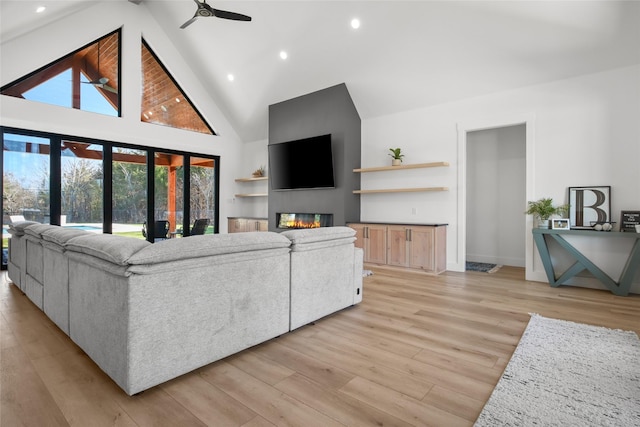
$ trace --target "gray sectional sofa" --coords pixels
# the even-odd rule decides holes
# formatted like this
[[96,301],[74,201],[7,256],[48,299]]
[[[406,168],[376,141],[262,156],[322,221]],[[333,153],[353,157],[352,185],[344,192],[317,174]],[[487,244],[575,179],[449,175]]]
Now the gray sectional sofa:
[[143,240],[106,234],[97,234],[51,225],[18,223],[10,226],[9,278],[106,373],[128,394],[132,395],[205,365],[285,333],[362,301],[362,251],[354,247],[355,233],[348,227],[332,227],[309,230],[293,230],[282,233],[262,232],[195,236],[152,243]]

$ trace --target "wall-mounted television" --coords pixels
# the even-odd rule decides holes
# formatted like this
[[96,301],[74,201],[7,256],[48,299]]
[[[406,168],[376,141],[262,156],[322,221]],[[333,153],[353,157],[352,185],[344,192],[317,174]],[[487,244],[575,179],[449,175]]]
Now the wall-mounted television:
[[269,162],[269,172],[271,189],[275,191],[284,190],[326,188],[335,188],[334,178],[331,134],[267,145],[268,146]]

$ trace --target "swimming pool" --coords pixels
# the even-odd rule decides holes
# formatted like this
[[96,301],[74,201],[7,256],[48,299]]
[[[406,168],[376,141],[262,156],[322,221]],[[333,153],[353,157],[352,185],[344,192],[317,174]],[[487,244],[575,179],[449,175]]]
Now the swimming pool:
[[89,231],[101,231],[102,229],[102,227],[93,226],[89,225],[66,225],[63,227],[67,228],[71,228]]

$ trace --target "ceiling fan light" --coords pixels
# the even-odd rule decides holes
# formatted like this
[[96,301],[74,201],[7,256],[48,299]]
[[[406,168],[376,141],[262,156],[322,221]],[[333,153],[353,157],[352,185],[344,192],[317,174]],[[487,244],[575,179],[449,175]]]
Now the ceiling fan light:
[[284,50],[280,52],[279,55],[282,60],[286,60],[288,57],[288,53]]
[[358,18],[353,18],[351,21],[351,26],[353,29],[357,29],[361,26],[360,21]]

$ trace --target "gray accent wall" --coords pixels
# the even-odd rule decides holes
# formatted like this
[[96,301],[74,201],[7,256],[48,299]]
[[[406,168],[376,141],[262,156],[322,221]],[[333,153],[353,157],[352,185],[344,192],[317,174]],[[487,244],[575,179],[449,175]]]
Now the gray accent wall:
[[[333,226],[344,225],[348,222],[358,222],[360,218],[360,196],[352,193],[360,187],[360,174],[352,172],[354,168],[359,168],[361,159],[361,120],[345,84],[344,83],[269,106],[269,144],[273,144],[328,134],[332,134],[332,145],[335,188],[329,189],[320,189],[277,191],[269,189],[268,204],[269,231],[277,231],[275,220],[276,212],[305,213],[333,213]],[[313,158],[300,160],[313,163]]]

